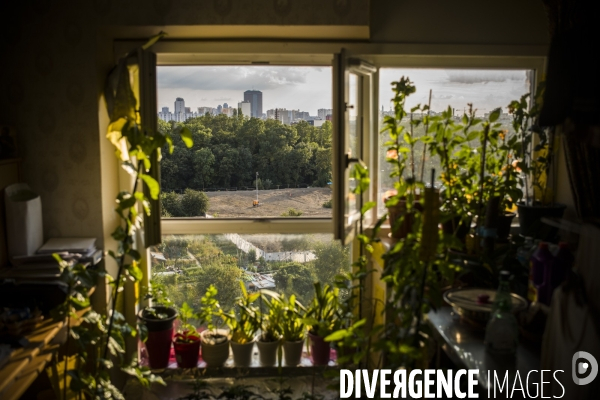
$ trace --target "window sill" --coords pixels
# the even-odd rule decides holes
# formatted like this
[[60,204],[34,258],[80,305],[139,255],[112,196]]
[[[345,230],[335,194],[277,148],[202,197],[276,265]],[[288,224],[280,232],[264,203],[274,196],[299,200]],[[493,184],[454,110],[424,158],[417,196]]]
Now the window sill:
[[[255,377],[300,376],[312,375],[315,371],[334,370],[338,369],[337,362],[337,354],[335,350],[331,349],[329,365],[323,366],[314,366],[309,355],[306,351],[303,351],[300,365],[294,366],[286,366],[283,360],[281,370],[278,365],[271,367],[265,367],[260,365],[258,349],[255,345],[253,352],[250,367],[239,367],[235,366],[231,352],[228,359],[222,367],[207,367],[205,362],[199,357],[196,368],[183,369],[178,367],[175,358],[173,349],[172,348],[168,367],[161,370],[154,370],[154,372],[172,380],[187,380],[200,376],[209,378],[218,378],[248,376]],[[147,366],[147,358],[145,349],[142,349],[141,360],[141,365]]]

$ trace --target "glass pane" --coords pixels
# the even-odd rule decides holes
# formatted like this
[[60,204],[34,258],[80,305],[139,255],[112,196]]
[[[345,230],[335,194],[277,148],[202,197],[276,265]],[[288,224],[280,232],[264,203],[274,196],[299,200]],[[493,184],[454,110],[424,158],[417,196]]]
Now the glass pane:
[[250,235],[225,234],[221,235],[164,235],[162,244],[151,248],[152,267],[151,265],[152,280],[165,286],[168,297],[180,307],[184,301],[198,309],[200,298],[211,283],[219,290],[218,299],[225,310],[230,310],[235,299],[241,292],[239,281],[243,281],[249,291],[254,291],[263,288],[273,290],[287,295],[295,294],[302,304],[307,304],[313,296],[313,283],[317,281],[332,284],[336,275],[350,269],[349,246],[341,246],[340,241],[334,241],[331,234],[256,234]]
[[[360,132],[360,121],[358,117],[360,104],[359,103],[359,78],[356,74],[350,73],[349,76],[349,98],[347,107],[348,117],[348,147],[347,151],[350,158],[362,158]],[[352,192],[356,187],[356,183],[354,179],[350,177],[349,180],[349,193],[347,194],[346,207],[346,214],[348,218],[355,212],[360,209],[360,205],[357,200],[356,195]],[[347,223],[351,223],[353,221],[347,221]],[[351,165],[350,170],[354,167]]]
[[171,134],[176,126],[187,126],[193,134],[194,146],[188,150],[179,137],[174,137],[174,150],[171,155],[165,146],[161,168],[163,217],[263,218],[268,217],[331,217],[331,159],[332,119],[331,67],[223,66],[162,66],[157,68],[159,128]]
[[[460,119],[468,109],[468,103],[472,103],[478,117],[482,117],[500,106],[503,112],[498,122],[502,123],[502,128],[507,130],[509,135],[514,132],[512,125],[512,117],[508,112],[508,103],[531,90],[531,70],[428,69],[406,68],[381,68],[380,75],[379,101],[381,105],[379,116],[379,125],[383,128],[383,118],[388,115],[394,116],[392,100],[393,96],[391,83],[398,80],[403,76],[409,77],[416,87],[416,91],[407,98],[405,109],[409,115],[402,121],[402,125],[410,129],[410,109],[419,104],[423,106],[428,104],[431,90],[431,115],[437,115],[449,107],[453,110],[456,120]],[[413,155],[414,162],[409,164],[404,173],[405,177],[415,176],[419,180],[423,180],[422,171],[426,174],[434,167],[436,171],[436,185],[439,185],[439,174],[441,170],[437,157],[430,157],[424,149],[422,142],[417,142]],[[388,133],[381,133],[379,139],[380,146],[379,157],[379,182],[378,211],[380,216],[386,212],[383,201],[385,192],[393,188],[393,180],[389,177],[390,167],[386,160],[386,147],[382,145],[389,139]],[[422,125],[414,129],[413,134],[417,137],[424,135],[425,129]],[[418,114],[413,117],[421,119],[422,115]]]

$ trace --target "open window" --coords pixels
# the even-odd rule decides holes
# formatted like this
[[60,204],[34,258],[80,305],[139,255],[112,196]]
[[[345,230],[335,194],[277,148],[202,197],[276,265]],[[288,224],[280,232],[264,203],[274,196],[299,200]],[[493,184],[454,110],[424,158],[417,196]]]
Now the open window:
[[349,57],[346,51],[342,51],[334,56],[334,84],[333,88],[334,106],[334,130],[337,140],[334,146],[333,161],[334,212],[333,217],[335,237],[345,243],[349,243],[356,234],[361,217],[361,209],[368,200],[367,193],[359,194],[360,175],[369,169],[370,161],[370,139],[378,133],[371,130],[373,102],[374,76],[378,69],[371,64],[358,58]]

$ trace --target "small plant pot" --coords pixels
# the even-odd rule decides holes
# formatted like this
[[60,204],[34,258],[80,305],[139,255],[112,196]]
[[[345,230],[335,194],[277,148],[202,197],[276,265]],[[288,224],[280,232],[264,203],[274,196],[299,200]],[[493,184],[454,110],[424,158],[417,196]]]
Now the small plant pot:
[[233,356],[235,366],[245,368],[250,367],[252,359],[252,354],[254,347],[254,340],[248,343],[241,344],[231,341],[231,345]]
[[259,339],[256,342],[259,352],[260,366],[274,366],[277,362],[277,356],[280,345],[280,341],[264,342]]
[[167,318],[157,318],[146,309],[142,309],[138,314],[138,318],[142,321],[147,328],[148,332],[148,337],[145,343],[146,348],[148,353],[149,365],[151,369],[165,369],[168,365],[169,359],[174,332],[173,326],[173,322],[177,316],[176,310],[169,307],[155,306],[156,313],[165,314]]
[[523,203],[517,203],[521,235],[528,236],[547,241],[554,239],[558,232],[558,228],[552,227],[542,222],[541,219],[545,217],[562,218],[562,217],[567,205],[555,203],[557,204],[544,206],[540,205],[534,205],[530,206]]
[[229,356],[229,340],[226,331],[221,330],[217,330],[217,336],[215,339],[213,331],[203,331],[201,334],[201,354],[203,359],[208,367],[219,367],[224,365]]
[[498,217],[497,238],[498,242],[506,242],[510,233],[512,221],[516,215],[516,213],[506,212],[499,216]]
[[198,363],[200,348],[201,343],[199,337],[198,339],[190,343],[177,342],[176,339],[173,343],[177,364],[179,368],[195,368]]
[[300,364],[304,345],[304,340],[301,340],[292,342],[290,341],[285,341],[283,344],[284,361],[286,366],[296,366]]
[[330,343],[325,341],[323,337],[309,333],[310,343],[310,348],[312,360],[315,366],[328,365],[330,358]]

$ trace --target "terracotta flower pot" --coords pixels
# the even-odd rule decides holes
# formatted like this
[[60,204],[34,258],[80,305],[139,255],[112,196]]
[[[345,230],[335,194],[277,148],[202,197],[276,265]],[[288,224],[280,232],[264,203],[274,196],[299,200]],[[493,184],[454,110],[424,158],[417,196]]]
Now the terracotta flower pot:
[[241,344],[231,341],[231,345],[233,356],[235,366],[240,367],[248,367],[251,365],[253,349],[254,349],[254,340],[248,343]]
[[330,343],[323,340],[325,339],[319,336],[309,333],[310,343],[310,347],[313,364],[317,366],[322,365],[328,365],[330,358]]
[[191,338],[192,342],[178,342],[177,336],[173,342],[177,364],[179,368],[193,368],[197,366],[199,356],[200,346],[201,342],[199,337],[192,339]]
[[293,342],[287,341],[286,340],[283,344],[284,361],[286,366],[297,366],[301,361],[302,353],[304,344],[304,340],[303,340]]
[[226,331],[220,330],[216,332],[219,336],[215,342],[212,336],[215,332],[206,330],[201,333],[201,342],[202,358],[209,367],[217,367],[222,366],[227,360],[229,356],[229,340]]
[[157,318],[146,309],[142,309],[138,314],[138,318],[145,324],[148,330],[148,337],[145,343],[146,348],[148,353],[149,365],[151,369],[162,369],[168,366],[169,359],[174,332],[173,326],[173,322],[177,316],[176,310],[170,307],[156,306],[154,314],[165,314],[167,318]]
[[279,348],[281,344],[279,340],[271,342],[264,342],[259,339],[256,342],[259,352],[259,357],[261,366],[274,366],[277,361],[277,355]]

